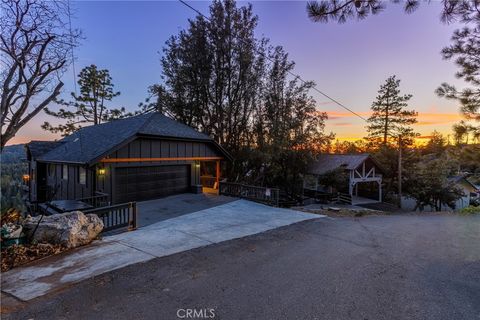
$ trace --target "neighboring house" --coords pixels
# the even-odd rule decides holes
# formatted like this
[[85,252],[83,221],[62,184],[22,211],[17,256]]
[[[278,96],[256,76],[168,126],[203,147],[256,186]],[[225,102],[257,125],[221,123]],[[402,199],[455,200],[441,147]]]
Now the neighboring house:
[[[455,202],[455,208],[453,209],[446,205],[442,203],[441,211],[447,211],[460,210],[470,205],[471,199],[479,191],[477,187],[463,176],[456,176],[448,178],[448,180],[453,183],[463,192],[463,196]],[[413,211],[416,206],[416,200],[408,197],[402,197],[402,209],[408,211]],[[435,207],[426,206],[423,211],[435,211]]]
[[351,196],[360,196],[370,198],[375,198],[375,200],[382,201],[382,177],[383,171],[378,163],[368,154],[324,154],[319,156],[315,162],[311,165],[304,180],[304,188],[314,190],[329,192],[324,187],[319,184],[318,177],[336,169],[342,168],[348,173],[348,181],[345,189]]
[[76,199],[90,197],[100,192],[108,194],[108,202],[113,203],[147,200],[184,192],[201,192],[200,168],[207,164],[215,170],[217,186],[220,178],[220,161],[231,159],[230,155],[210,137],[159,113],[149,113],[141,115],[83,128],[59,141],[33,141],[26,145],[29,164],[29,199],[33,204],[55,199]]

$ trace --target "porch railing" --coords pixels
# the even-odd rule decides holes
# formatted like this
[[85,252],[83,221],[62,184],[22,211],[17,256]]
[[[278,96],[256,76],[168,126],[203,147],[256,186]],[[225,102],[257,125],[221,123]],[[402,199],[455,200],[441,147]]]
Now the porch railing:
[[84,213],[89,214],[96,214],[103,221],[104,225],[103,233],[104,232],[124,227],[128,227],[128,231],[137,229],[137,206],[136,202],[130,202],[128,203],[120,204],[104,207],[96,208],[84,211]]
[[224,182],[220,182],[219,189],[219,194],[224,195],[238,197],[250,200],[264,203],[275,206],[279,206],[279,189],[275,188],[270,188],[254,186],[246,185],[238,183]]
[[100,192],[96,192],[94,196],[75,199],[76,200],[84,202],[96,208],[105,206],[109,205],[108,198],[109,198],[109,194]]

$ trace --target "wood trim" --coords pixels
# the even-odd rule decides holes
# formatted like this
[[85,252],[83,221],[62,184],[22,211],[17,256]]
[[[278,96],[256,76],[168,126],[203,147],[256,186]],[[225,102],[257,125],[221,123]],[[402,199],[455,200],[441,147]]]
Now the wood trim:
[[163,157],[159,158],[105,158],[99,161],[102,163],[115,163],[136,162],[145,162],[168,161],[211,161],[215,160],[215,161],[225,159],[222,157]]

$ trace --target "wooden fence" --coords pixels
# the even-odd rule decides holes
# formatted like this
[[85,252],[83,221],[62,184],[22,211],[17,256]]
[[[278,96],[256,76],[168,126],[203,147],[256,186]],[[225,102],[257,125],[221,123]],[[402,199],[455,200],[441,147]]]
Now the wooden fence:
[[128,227],[128,231],[137,229],[137,206],[136,202],[130,202],[128,203],[96,208],[84,211],[84,213],[89,214],[96,214],[103,221],[104,225],[103,233],[104,232],[124,227]]
[[338,203],[352,204],[352,196],[348,194],[343,193],[339,193],[331,200]]
[[279,206],[279,189],[275,188],[270,188],[254,186],[246,185],[238,183],[224,182],[220,182],[219,189],[219,194],[224,195],[238,197],[275,206]]

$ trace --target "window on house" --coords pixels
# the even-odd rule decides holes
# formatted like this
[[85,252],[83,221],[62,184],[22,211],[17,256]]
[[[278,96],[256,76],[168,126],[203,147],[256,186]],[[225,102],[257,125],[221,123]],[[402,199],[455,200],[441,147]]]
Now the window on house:
[[62,165],[62,179],[64,180],[68,180],[68,165]]
[[55,168],[54,164],[48,164],[48,176],[52,177],[53,175],[54,177]]
[[84,185],[86,185],[86,169],[83,167],[79,167],[78,172],[78,183]]

